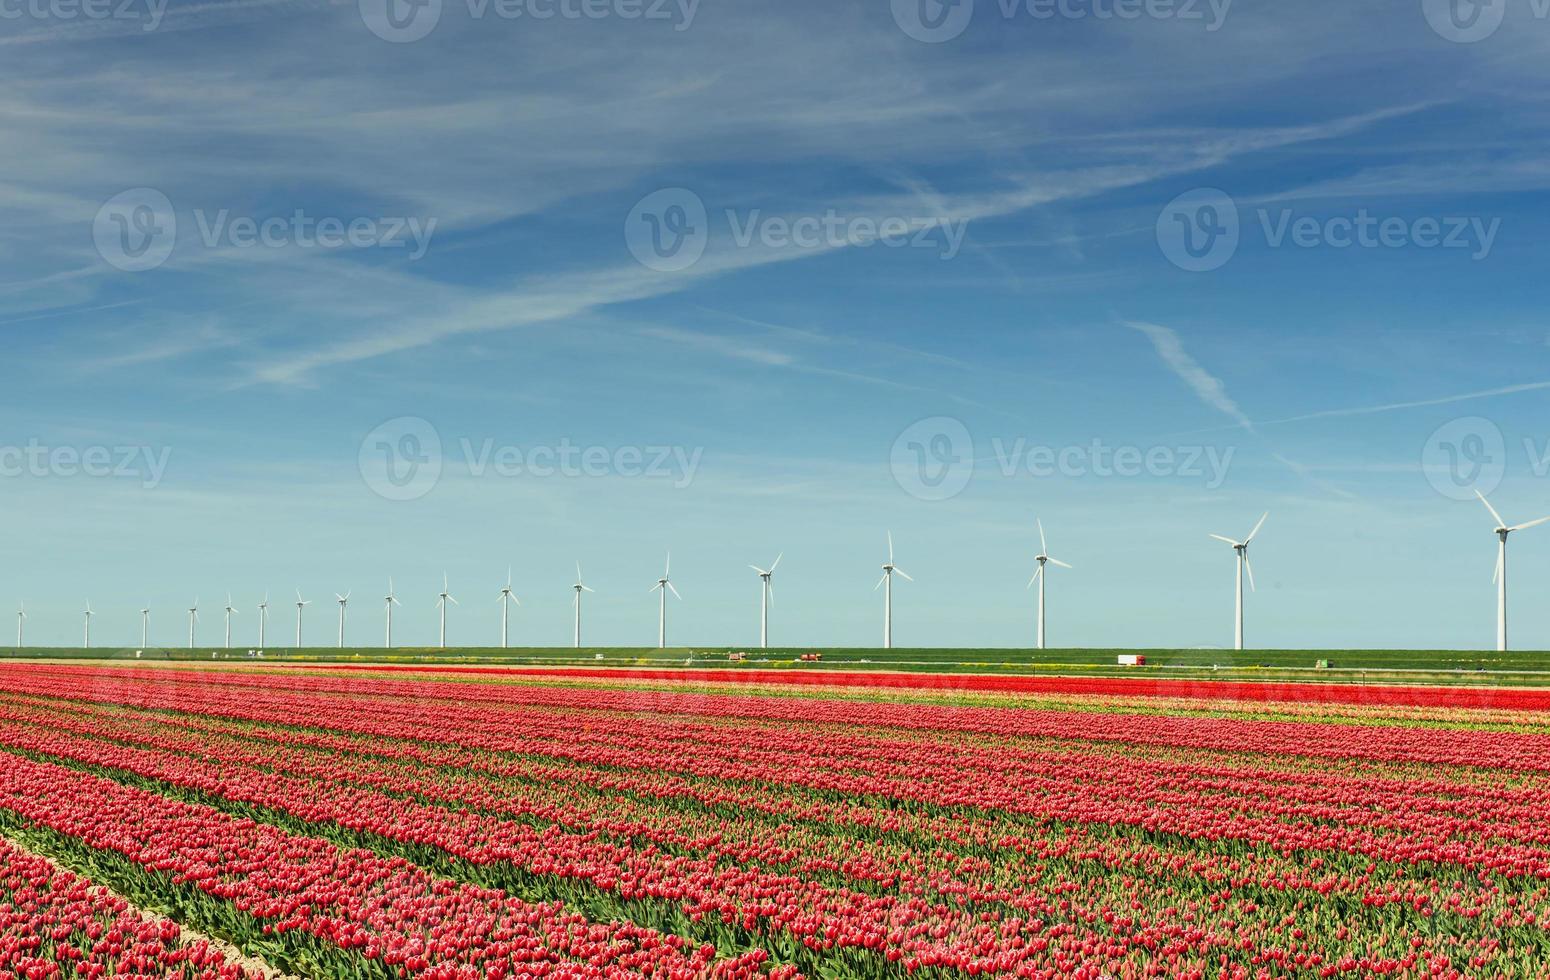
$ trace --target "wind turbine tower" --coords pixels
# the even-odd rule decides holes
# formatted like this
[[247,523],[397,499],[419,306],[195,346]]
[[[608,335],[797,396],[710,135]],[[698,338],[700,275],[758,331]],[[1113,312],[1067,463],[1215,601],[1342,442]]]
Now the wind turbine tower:
[[670,590],[675,597],[682,601],[682,597],[670,581],[670,553],[669,551],[663,578],[659,579],[650,591],[659,591],[659,649],[666,648],[666,631],[665,626],[666,594]]
[[1061,568],[1072,569],[1071,565],[1048,556],[1047,542],[1041,520],[1037,520],[1041,549],[1036,558],[1038,567],[1029,583],[1030,589],[1036,582],[1038,586],[1037,603],[1037,647],[1042,650],[1046,648],[1046,604],[1045,600],[1046,588],[1046,564],[1053,564]]
[[596,591],[583,584],[582,572],[578,561],[576,566],[577,572],[577,578],[575,583],[572,587],[575,593],[574,602],[574,647],[579,649],[581,645],[582,613],[582,596],[584,592],[590,593]]
[[1244,582],[1246,572],[1251,591],[1257,591],[1254,580],[1252,565],[1248,557],[1248,547],[1268,518],[1268,511],[1260,519],[1248,536],[1241,542],[1224,536],[1213,534],[1208,536],[1230,545],[1236,553],[1235,603],[1235,649],[1240,651],[1244,649]]
[[511,568],[508,568],[508,580],[499,594],[502,607],[501,638],[501,645],[503,649],[508,647],[509,629],[509,612],[511,603],[515,603],[520,607],[520,602],[512,592]]
[[882,577],[874,588],[874,592],[880,587],[884,589],[885,597],[885,613],[883,645],[885,649],[892,649],[892,578],[895,573],[912,582],[912,578],[894,563],[894,548],[890,530],[887,535],[888,543],[888,561],[882,566],[883,572]]
[[1498,590],[1497,603],[1498,618],[1497,631],[1497,650],[1505,652],[1508,648],[1507,615],[1507,542],[1510,534],[1549,522],[1550,517],[1510,526],[1482,494],[1477,489],[1476,494],[1497,523],[1494,532],[1498,539],[1498,556],[1494,580]]
[[767,570],[754,565],[748,566],[757,573],[761,581],[761,599],[760,644],[761,648],[768,648],[769,609],[773,601],[772,578],[774,572],[783,556],[781,552]]

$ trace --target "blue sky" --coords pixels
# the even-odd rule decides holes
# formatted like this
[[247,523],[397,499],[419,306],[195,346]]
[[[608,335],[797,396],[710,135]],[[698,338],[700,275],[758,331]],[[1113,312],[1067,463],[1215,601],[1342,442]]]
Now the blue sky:
[[[252,644],[257,598],[308,594],[308,641],[334,638],[333,592],[351,590],[350,641],[377,643],[388,576],[404,602],[394,622],[401,643],[432,643],[442,570],[456,595],[451,642],[492,644],[507,566],[524,604],[513,620],[514,643],[568,644],[575,561],[589,582],[588,643],[645,645],[656,638],[655,578],[673,549],[672,643],[747,644],[757,640],[758,565],[781,553],[772,634],[778,645],[874,645],[882,632],[876,581],[890,528],[910,582],[895,591],[899,645],[1027,645],[1036,516],[1073,569],[1051,580],[1052,645],[1229,646],[1232,554],[1206,534],[1243,535],[1265,509],[1248,642],[1271,647],[1489,647],[1494,641],[1491,520],[1467,494],[1478,485],[1514,521],[1550,515],[1550,358],[1545,263],[1550,22],[1531,0],[1484,7],[1452,28],[1431,2],[1158,5],[1122,20],[1109,0],[1007,9],[998,0],[663,4],[437,3],[384,16],[381,2],[127,3],[102,17],[31,0],[1,7],[0,327],[5,333],[0,609],[27,602],[30,643],[77,643],[88,597],[99,645],[137,643],[139,607],[152,607],[153,644],[186,641],[184,607],[200,598],[203,646],[220,640],[219,606],[232,591],[239,643]],[[1550,647],[1550,531],[1513,540],[1513,644]]]

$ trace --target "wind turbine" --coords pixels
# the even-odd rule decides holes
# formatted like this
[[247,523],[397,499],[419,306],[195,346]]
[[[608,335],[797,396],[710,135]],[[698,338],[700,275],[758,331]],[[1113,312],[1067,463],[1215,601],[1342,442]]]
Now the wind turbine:
[[84,647],[88,649],[91,647],[91,618],[94,614],[92,610],[88,598],[85,608]]
[[882,566],[883,576],[874,588],[874,592],[880,587],[885,587],[884,649],[892,649],[892,603],[891,599],[892,585],[892,577],[895,572],[910,582],[914,580],[894,564],[894,550],[891,530],[888,534],[888,561]]
[[24,629],[24,622],[27,617],[25,611],[25,605],[22,600],[18,613],[17,648],[23,647]]
[[444,586],[438,598],[438,603],[440,610],[440,648],[446,649],[446,633],[447,605],[449,601],[455,605],[460,603],[450,595],[446,573],[444,571]]
[[230,593],[228,593],[228,602],[224,608],[225,616],[225,648],[230,649],[231,645],[231,618],[237,611],[232,605],[232,598]]
[[339,605],[339,619],[338,648],[344,648],[345,632],[346,609],[349,598],[352,592],[348,591],[343,595],[336,593],[336,600]]
[[149,608],[142,608],[140,611],[142,618],[142,636],[141,649],[148,647],[148,622]]
[[1497,638],[1499,651],[1506,651],[1508,647],[1507,625],[1507,540],[1511,533],[1533,527],[1550,521],[1550,516],[1525,523],[1509,526],[1496,510],[1477,489],[1476,494],[1498,524],[1494,531],[1499,540],[1499,551],[1494,580],[1498,588],[1498,619]]
[[582,579],[582,572],[578,561],[576,566],[577,570],[577,580],[572,587],[575,591],[574,606],[574,646],[579,649],[581,645],[582,599],[582,592],[596,592],[592,589],[584,585]]
[[189,649],[193,649],[195,640],[195,625],[198,619],[198,602],[197,597],[194,603],[188,610],[189,614]]
[[508,571],[508,581],[499,594],[502,607],[501,647],[505,649],[508,645],[508,623],[510,603],[514,602],[520,607],[520,602],[514,595],[512,590],[511,571],[509,566]]
[[259,632],[258,645],[261,650],[266,644],[267,611],[269,604],[267,589],[263,600],[257,607],[260,615],[259,622]]
[[1244,541],[1240,542],[1224,536],[1213,534],[1208,536],[1230,545],[1236,552],[1237,562],[1235,594],[1236,598],[1235,629],[1235,650],[1244,650],[1244,576],[1246,571],[1251,590],[1257,591],[1252,570],[1252,565],[1248,558],[1248,547],[1269,516],[1266,511]]
[[767,570],[754,565],[749,566],[758,576],[761,580],[761,613],[760,642],[761,648],[768,648],[768,640],[769,608],[773,601],[772,576],[782,557],[782,552]]
[[295,647],[300,648],[302,644],[302,614],[304,606],[310,603],[311,600],[304,600],[298,588],[296,591],[297,597],[296,608],[297,608],[296,631],[296,636]]
[[659,614],[659,648],[665,648],[665,611],[666,607],[665,598],[669,589],[681,602],[682,598],[670,581],[670,553],[669,551],[663,578],[659,579],[650,591],[660,591]]
[[1045,581],[1046,563],[1050,563],[1062,568],[1071,569],[1071,565],[1048,556],[1047,542],[1041,520],[1036,520],[1040,538],[1041,548],[1040,552],[1036,557],[1038,568],[1029,582],[1029,589],[1037,582],[1038,586],[1037,621],[1037,647],[1042,650],[1046,648]]
[[392,606],[400,604],[396,597],[391,577],[388,593],[384,598],[386,610],[386,629],[385,648],[392,649]]

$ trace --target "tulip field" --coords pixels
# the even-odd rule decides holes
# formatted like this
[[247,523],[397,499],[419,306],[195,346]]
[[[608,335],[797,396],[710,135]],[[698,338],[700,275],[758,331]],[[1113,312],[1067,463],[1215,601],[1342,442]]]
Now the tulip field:
[[917,675],[750,672],[740,677],[665,671],[67,664],[0,662],[0,979],[89,977],[554,978],[1345,977],[1550,977],[1550,691],[1104,681],[1096,678],[935,678]]

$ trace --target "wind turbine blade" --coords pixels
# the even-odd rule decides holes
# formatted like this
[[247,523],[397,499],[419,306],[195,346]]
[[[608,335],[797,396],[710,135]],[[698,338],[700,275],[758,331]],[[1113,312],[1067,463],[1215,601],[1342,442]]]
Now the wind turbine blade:
[[1522,530],[1550,522],[1550,517],[1547,517],[1514,526],[1508,530],[1514,531],[1518,531]]
[[671,554],[669,550],[666,556],[665,573],[665,577],[669,577],[670,575]]
[[1238,546],[1239,542],[1227,537],[1215,534],[1210,534],[1209,537],[1228,544],[1234,547]]
[[1502,557],[1500,553],[1498,553],[1492,580],[1493,584],[1497,584],[1500,580],[1502,569]]
[[770,567],[769,572],[773,573],[773,572],[778,566],[783,556],[783,552],[779,554],[778,553],[777,557]]
[[581,590],[590,593],[595,593],[595,590],[589,587],[583,585]]
[[1268,510],[1263,515],[1243,543],[1250,543],[1261,529],[1268,517]]
[[1248,575],[1251,591],[1257,592],[1257,587],[1255,584],[1254,575],[1251,561],[1245,552],[1244,559],[1245,567]]
[[1043,572],[1043,566],[1041,565],[1035,572],[1033,576],[1029,580],[1027,588],[1031,589],[1037,582]]
[[902,569],[895,567],[894,571],[901,576],[907,580],[913,582],[913,578],[903,571]]
[[1497,522],[1498,527],[1506,527],[1506,522],[1480,491],[1476,488],[1475,494]]
[[648,589],[648,594],[652,591],[656,591],[660,590],[664,587],[664,583],[660,581]]
[[888,559],[890,564],[892,564],[894,559],[894,548],[891,530],[887,532],[888,552]]
[[1063,568],[1072,569],[1073,566],[1057,559],[1049,558],[1051,563]]
[[878,590],[888,578],[888,574],[886,571],[874,587],[874,592]]
[[682,597],[671,583],[672,582],[668,582],[667,587],[675,596],[677,598],[682,602]]
[[774,595],[773,588],[772,584],[767,587],[767,594],[769,598],[769,602],[772,607],[774,604]]
[[1041,519],[1036,519],[1041,545],[1041,553],[1047,553],[1047,542]]
[[762,577],[763,576],[771,573],[767,571],[754,565],[749,564],[748,568],[749,567]]
[[447,597],[454,605],[461,605],[454,597],[449,594]]

